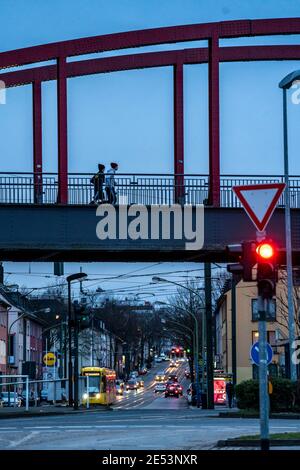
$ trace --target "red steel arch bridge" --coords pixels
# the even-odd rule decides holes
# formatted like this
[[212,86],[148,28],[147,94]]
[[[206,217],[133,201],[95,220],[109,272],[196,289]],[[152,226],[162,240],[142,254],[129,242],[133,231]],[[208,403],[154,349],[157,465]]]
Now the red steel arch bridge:
[[[205,203],[205,243],[197,259],[226,259],[224,247],[228,243],[248,238],[254,231],[231,191],[232,184],[282,181],[282,175],[252,176],[220,175],[220,159],[219,64],[223,62],[299,60],[300,56],[300,45],[274,45],[220,46],[220,39],[300,34],[300,18],[278,19],[229,21],[159,28],[97,36],[36,46],[0,53],[0,69],[25,66],[29,67],[1,73],[0,78],[7,88],[32,84],[33,158],[31,173],[0,173],[0,215],[1,219],[0,252],[1,259],[47,259],[52,260],[117,259],[154,259],[189,259],[190,254],[175,242],[157,245],[138,240],[133,244],[123,240],[121,244],[110,241],[100,244],[95,235],[95,209],[88,204],[92,197],[91,175],[69,174],[68,169],[68,147],[67,82],[69,78],[118,71],[168,66],[173,67],[174,125],[174,171],[172,175],[117,175],[119,197],[124,197],[127,203],[154,204],[170,204],[176,202],[192,204]],[[186,175],[184,171],[184,107],[183,103],[184,65],[208,63],[209,165],[209,175]],[[58,174],[44,174],[43,169],[42,126],[42,100],[41,83],[55,79],[57,86]],[[157,45],[188,42],[206,39],[207,47],[134,53],[123,55],[82,60],[73,59],[87,54]],[[300,199],[298,175],[291,177],[291,197],[294,257],[300,253],[300,239],[298,235]],[[270,224],[270,234],[284,247],[283,214],[284,199],[282,200]],[[54,65],[36,65],[36,63],[56,60]],[[84,230],[79,230],[78,226],[84,226]]]

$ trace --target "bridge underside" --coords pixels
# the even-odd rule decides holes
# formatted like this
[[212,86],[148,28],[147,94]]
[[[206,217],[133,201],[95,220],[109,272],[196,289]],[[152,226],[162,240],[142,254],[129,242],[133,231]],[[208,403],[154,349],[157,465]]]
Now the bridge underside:
[[[204,207],[204,247],[200,250],[186,249],[185,241],[173,239],[165,240],[161,239],[155,240],[117,240],[99,240],[96,235],[96,226],[99,221],[94,206],[36,205],[10,205],[0,205],[1,228],[0,235],[0,260],[5,261],[111,261],[151,261],[155,260],[164,261],[205,261],[226,262],[235,260],[229,259],[225,249],[227,244],[236,243],[249,239],[255,239],[255,230],[243,209],[235,208],[226,208]],[[280,251],[280,263],[285,264],[284,209],[276,209],[268,228],[268,236],[278,243]],[[300,264],[300,209],[293,209],[292,214],[292,241],[294,264]]]

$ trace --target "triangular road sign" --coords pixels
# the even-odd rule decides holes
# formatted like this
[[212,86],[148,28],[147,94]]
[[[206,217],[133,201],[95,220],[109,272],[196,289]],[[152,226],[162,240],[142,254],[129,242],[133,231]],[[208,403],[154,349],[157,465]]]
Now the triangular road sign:
[[258,230],[259,231],[264,231],[272,215],[277,203],[285,188],[285,183],[272,183],[268,184],[261,184],[237,186],[233,186],[232,189],[240,201],[251,220]]

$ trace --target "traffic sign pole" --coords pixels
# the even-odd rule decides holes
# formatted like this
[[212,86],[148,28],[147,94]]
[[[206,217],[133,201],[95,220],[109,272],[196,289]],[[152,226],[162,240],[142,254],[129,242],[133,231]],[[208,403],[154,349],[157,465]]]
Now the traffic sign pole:
[[261,450],[269,450],[269,408],[268,385],[267,368],[268,364],[267,351],[266,317],[266,313],[268,310],[270,301],[259,296],[258,299],[259,325],[259,394],[260,416],[260,434]]

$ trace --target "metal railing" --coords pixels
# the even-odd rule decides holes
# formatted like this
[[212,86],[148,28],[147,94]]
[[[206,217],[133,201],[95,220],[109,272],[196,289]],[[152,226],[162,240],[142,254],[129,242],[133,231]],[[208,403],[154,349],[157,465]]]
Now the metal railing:
[[[209,181],[209,175],[177,175],[155,174],[116,174],[115,179],[118,204],[141,204],[145,205],[158,204],[173,204],[179,200],[187,204],[197,204],[206,203],[208,197]],[[58,175],[53,173],[43,174],[38,181],[37,176],[32,173],[0,173],[0,204],[56,204],[58,193]],[[254,176],[234,175],[222,175],[220,179],[220,207],[241,207],[240,203],[232,190],[232,186],[239,185],[283,182],[284,178],[280,175],[263,176],[259,175]],[[93,201],[94,193],[94,187],[91,182],[92,174],[73,174],[68,175],[68,203],[74,205],[88,205]],[[291,208],[300,208],[300,176],[290,176],[290,200]],[[279,201],[278,206],[284,206],[284,194]]]

